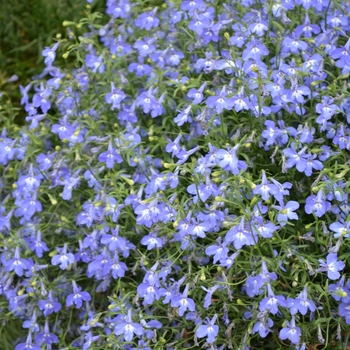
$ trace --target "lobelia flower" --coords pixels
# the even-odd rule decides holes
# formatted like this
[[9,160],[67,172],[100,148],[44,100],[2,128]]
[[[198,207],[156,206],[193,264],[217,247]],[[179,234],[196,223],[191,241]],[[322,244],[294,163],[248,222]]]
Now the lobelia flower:
[[269,184],[266,177],[265,171],[263,169],[262,174],[262,178],[261,185],[258,185],[253,189],[253,193],[256,194],[260,194],[263,200],[267,200],[269,199],[271,194],[275,194],[278,190],[277,186],[273,184]]
[[84,291],[81,291],[82,288],[78,286],[77,285],[75,281],[72,281],[73,289],[74,294],[69,294],[66,299],[66,306],[71,306],[74,304],[78,309],[82,307],[83,303],[83,301],[90,301],[91,299],[91,297],[89,293]]
[[293,220],[298,220],[298,216],[294,211],[298,209],[300,205],[299,204],[298,202],[294,201],[290,201],[285,205],[277,206],[275,205],[271,206],[275,209],[279,210],[279,212],[277,216],[277,220],[281,226],[285,226],[288,221],[288,219]]
[[178,112],[181,112],[174,118],[174,122],[179,126],[183,126],[182,125],[187,122],[191,123],[192,121],[191,115],[190,117],[192,105],[190,105],[187,107],[182,111],[179,110]]
[[292,322],[286,321],[286,327],[282,328],[279,333],[279,338],[283,340],[289,339],[293,344],[297,344],[300,342],[300,338],[301,332],[300,328],[295,326],[295,319],[293,315],[291,321]]
[[307,159],[305,153],[307,147],[303,147],[299,152],[297,152],[292,148],[287,148],[283,150],[283,154],[288,158],[286,164],[286,168],[291,168],[295,166],[299,172],[304,172],[307,164]]
[[42,51],[42,56],[44,56],[45,57],[44,62],[46,66],[51,66],[54,61],[56,57],[56,51],[60,43],[58,41],[52,48],[48,47],[44,47],[46,48]]
[[142,326],[138,323],[133,322],[132,319],[131,311],[129,308],[127,316],[124,316],[124,317],[120,323],[116,324],[114,328],[114,332],[116,336],[123,335],[123,339],[128,342],[131,342],[134,336],[134,334],[141,337],[144,332],[144,330]]
[[346,222],[342,221],[342,223],[338,222],[332,223],[329,227],[334,233],[335,231],[334,238],[336,238],[342,237],[346,238],[350,237],[350,222]]
[[303,290],[296,299],[288,298],[287,301],[287,306],[288,308],[289,306],[291,315],[295,314],[299,311],[302,315],[306,315],[308,308],[313,313],[316,309],[315,303],[306,297],[308,297],[308,293],[306,285]]
[[31,320],[27,320],[23,322],[22,328],[30,329],[28,330],[35,333],[39,332],[40,328],[39,325],[36,320],[37,320],[37,315],[36,310],[34,310],[32,315]]
[[215,324],[218,315],[214,315],[212,319],[207,318],[206,323],[208,324],[204,325],[200,325],[197,329],[196,331],[196,335],[198,338],[202,338],[207,337],[206,340],[209,344],[214,343],[218,334],[219,330],[219,326]]
[[286,307],[286,300],[284,296],[276,295],[273,292],[270,283],[267,283],[267,285],[268,297],[265,298],[261,300],[259,306],[259,310],[262,312],[267,311],[275,315],[279,310],[278,311],[278,306]]
[[36,236],[36,238],[32,237],[28,238],[27,241],[28,247],[33,251],[35,251],[36,255],[40,258],[42,258],[43,254],[43,252],[45,252],[49,251],[48,247],[47,247],[46,243],[41,240],[41,232],[42,231],[38,230]]
[[184,315],[185,311],[189,310],[190,311],[195,311],[195,305],[194,300],[188,297],[189,285],[187,284],[182,294],[173,297],[171,302],[171,306],[173,307],[177,307],[179,315],[182,316]]
[[187,95],[191,100],[192,98],[192,104],[200,104],[203,100],[203,92],[205,89],[207,84],[205,81],[198,90],[194,88],[191,88],[187,94]]
[[242,87],[238,93],[238,94],[233,97],[232,100],[232,104],[236,112],[238,112],[244,110],[249,110],[251,106],[251,104],[248,99],[244,94],[244,87]]
[[349,282],[344,286],[345,281],[345,277],[343,275],[340,280],[335,284],[329,284],[328,289],[328,291],[336,301],[341,301],[341,302],[346,304],[350,303],[350,291],[349,286],[350,288]]
[[51,262],[54,266],[60,265],[60,268],[63,270],[67,269],[67,268],[69,264],[73,264],[75,261],[74,255],[70,253],[67,253],[67,249],[68,247],[67,243],[65,243],[63,248],[56,247],[57,252],[60,253],[52,257]]
[[106,152],[102,152],[98,157],[98,161],[106,163],[107,169],[111,169],[114,167],[114,163],[122,163],[123,160],[118,151],[113,148],[112,143],[113,142],[109,141],[108,149]]
[[113,278],[116,279],[124,276],[125,275],[125,271],[129,270],[128,269],[125,263],[119,261],[119,258],[117,253],[115,253],[113,259],[111,267],[111,270]]
[[148,31],[154,28],[158,27],[160,21],[159,20],[156,16],[157,10],[157,8],[154,8],[153,11],[149,12],[145,12],[138,16],[138,17],[135,22],[136,26],[142,29],[148,30]]
[[40,350],[41,348],[41,346],[32,343],[32,334],[33,333],[29,332],[26,341],[26,343],[18,343],[20,344],[16,345],[15,350]]
[[62,307],[57,298],[53,298],[52,293],[52,291],[49,291],[48,296],[49,297],[45,300],[40,300],[38,301],[38,305],[40,310],[43,311],[45,317],[46,317],[54,312],[56,313],[60,311]]
[[321,267],[315,272],[323,272],[327,271],[327,275],[329,279],[334,280],[339,279],[340,275],[339,271],[343,270],[345,266],[345,263],[341,261],[338,261],[336,253],[329,253],[326,258],[326,263],[323,259],[319,259],[320,265]]
[[126,96],[124,92],[118,88],[117,89],[112,81],[111,84],[111,92],[106,94],[105,99],[106,103],[110,104],[112,105],[111,110],[118,109],[122,108],[121,107],[120,103]]
[[223,242],[227,244],[233,242],[233,244],[236,249],[240,249],[245,245],[249,246],[254,245],[255,245],[258,239],[258,237],[251,232],[249,227],[245,225],[245,221],[244,217],[242,217],[240,223],[229,230],[226,234]]
[[211,287],[208,289],[202,286],[201,287],[203,290],[207,292],[207,293],[204,299],[204,303],[203,305],[205,309],[208,309],[212,302],[212,295],[219,287],[219,285],[213,285],[215,286]]
[[307,197],[305,207],[305,212],[308,214],[314,213],[317,217],[320,217],[324,215],[331,207],[331,203],[327,201],[322,189],[320,191],[319,189],[317,196],[313,195]]
[[230,170],[234,175],[238,175],[241,170],[245,170],[247,168],[247,164],[243,161],[238,160],[237,154],[236,154],[239,147],[239,143],[237,145],[231,148],[228,146],[228,150],[220,149],[216,151],[216,155],[218,158],[218,165],[224,169],[224,170],[228,171]]
[[36,343],[41,344],[47,344],[52,345],[50,344],[58,343],[59,341],[58,337],[54,334],[49,332],[49,324],[48,319],[45,319],[45,324],[43,332],[38,333],[35,335],[35,339]]
[[228,242],[221,242],[221,237],[218,237],[217,242],[218,242],[217,246],[216,244],[208,246],[205,251],[205,253],[209,256],[214,255],[213,259],[213,263],[215,264],[221,259],[227,256],[229,249],[225,246],[227,246]]
[[22,276],[25,270],[29,270],[30,269],[32,264],[26,259],[22,259],[20,256],[20,249],[17,245],[15,249],[14,257],[10,259],[4,263],[5,269],[5,271],[9,271],[7,272],[14,271],[18,276]]
[[90,349],[91,344],[99,339],[100,338],[99,334],[98,336],[93,336],[91,331],[90,331],[85,334],[85,341],[83,345],[82,350],[86,350]]
[[139,55],[140,57],[144,57],[148,56],[153,53],[156,49],[156,46],[152,44],[157,40],[154,38],[150,38],[146,37],[142,40],[137,40],[134,45],[133,47],[139,51]]
[[254,324],[252,331],[252,334],[259,333],[260,337],[264,338],[272,331],[271,328],[273,327],[274,323],[271,318],[266,317],[268,318],[260,318],[258,322]]
[[227,98],[226,86],[224,86],[218,96],[211,96],[207,98],[206,103],[209,108],[215,108],[216,112],[220,114],[221,113],[222,113],[224,109],[229,110],[231,110],[233,106],[233,98]]
[[205,10],[206,6],[204,1],[202,0],[184,0],[186,1],[182,1],[180,6],[181,10],[190,12],[191,13],[197,10],[197,11],[201,11]]

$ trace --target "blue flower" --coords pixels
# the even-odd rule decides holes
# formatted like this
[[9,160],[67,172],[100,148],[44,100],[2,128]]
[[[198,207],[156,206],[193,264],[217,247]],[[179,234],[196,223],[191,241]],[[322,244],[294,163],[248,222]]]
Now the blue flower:
[[84,291],[81,291],[82,288],[78,286],[77,285],[75,281],[72,281],[73,289],[74,294],[69,294],[66,299],[66,306],[71,306],[74,304],[78,309],[82,307],[83,301],[90,301],[91,299],[91,297],[89,293]]
[[208,309],[212,302],[212,295],[219,287],[219,285],[213,285],[215,286],[211,287],[208,289],[202,286],[201,287],[203,290],[207,292],[207,293],[204,299],[204,303],[203,305],[205,309]]
[[270,283],[268,283],[267,286],[268,293],[268,297],[265,298],[261,300],[259,306],[259,310],[262,312],[267,311],[275,315],[279,310],[278,311],[278,306],[286,307],[286,300],[284,296],[275,295],[272,290]]
[[52,265],[57,266],[55,265],[60,265],[60,268],[63,270],[67,269],[68,265],[74,263],[75,259],[73,254],[71,253],[67,253],[67,249],[68,247],[67,243],[65,243],[63,248],[56,247],[57,252],[60,253],[52,257],[51,261]]
[[322,190],[322,189],[318,192],[317,196],[313,195],[307,197],[305,207],[305,212],[308,214],[314,213],[317,217],[321,217],[322,216],[331,208],[331,203],[327,201]]
[[259,333],[260,337],[265,338],[271,331],[271,327],[273,327],[274,323],[271,318],[261,318],[263,319],[259,319],[258,322],[255,323],[252,330],[252,334]]
[[323,259],[319,259],[320,265],[321,267],[316,271],[319,272],[323,272],[327,271],[327,275],[329,279],[334,280],[339,279],[340,275],[339,271],[343,270],[345,266],[345,263],[341,261],[338,261],[336,253],[329,253],[326,258],[326,263]]
[[35,339],[36,343],[41,344],[47,344],[52,345],[50,344],[58,343],[59,341],[58,337],[54,334],[49,332],[49,326],[48,319],[45,319],[45,322],[44,331],[39,333],[35,335]]
[[118,151],[113,148],[112,143],[113,142],[109,141],[108,149],[106,152],[102,152],[98,157],[98,160],[101,162],[105,162],[108,169],[112,169],[114,167],[114,163],[122,163],[123,160]]
[[46,48],[42,51],[42,55],[45,57],[44,62],[46,66],[51,66],[54,61],[56,57],[56,51],[59,45],[59,42],[57,42],[52,48],[48,47],[44,47]]
[[142,29],[150,30],[153,28],[159,27],[158,26],[160,21],[159,20],[156,16],[157,8],[154,8],[153,11],[149,12],[145,12],[138,16],[138,17],[135,22],[136,26],[137,26]]
[[216,112],[218,113],[222,113],[224,109],[229,110],[231,110],[233,106],[233,98],[228,98],[226,97],[227,93],[226,91],[226,87],[224,86],[218,96],[211,96],[207,98],[206,103],[209,108],[215,108]]
[[92,332],[90,331],[85,334],[85,341],[83,345],[82,350],[86,350],[90,349],[90,345],[94,342],[98,340],[101,337],[99,336],[92,336]]
[[215,325],[216,320],[218,315],[214,315],[212,319],[207,319],[206,321],[207,325],[201,325],[197,328],[196,332],[196,336],[199,338],[207,337],[206,339],[209,344],[214,343],[218,334],[219,330],[219,326]]
[[275,206],[275,205],[272,207],[280,211],[279,212],[277,216],[277,220],[281,226],[285,226],[288,221],[288,219],[291,220],[298,220],[298,216],[294,211],[298,209],[300,205],[299,204],[298,202],[294,201],[290,201],[285,205]]
[[134,334],[138,336],[140,336],[144,333],[144,329],[143,328],[139,323],[133,322],[131,312],[129,308],[127,316],[124,317],[120,323],[116,324],[114,328],[114,332],[116,336],[123,335],[123,339],[128,342],[131,342],[134,336]]
[[122,108],[121,107],[120,103],[126,97],[125,93],[118,88],[115,87],[113,82],[111,82],[111,92],[106,94],[105,99],[106,103],[110,104],[112,105],[111,110],[118,109]]
[[240,161],[237,156],[237,151],[239,147],[239,144],[238,144],[232,148],[231,149],[228,145],[228,150],[220,149],[216,151],[216,154],[219,160],[218,161],[218,165],[224,169],[224,170],[228,171],[230,170],[234,175],[238,175],[241,170],[245,170],[247,167],[246,163],[244,161]]
[[233,244],[236,249],[240,249],[245,245],[249,246],[257,244],[256,243],[258,238],[255,234],[254,237],[252,233],[250,230],[249,226],[246,226],[244,217],[242,217],[240,223],[232,228],[226,233],[224,241],[226,244],[229,243],[233,242]]
[[344,287],[345,278],[343,275],[340,280],[335,284],[329,284],[328,289],[328,290],[334,299],[343,303],[348,304],[350,301],[350,291],[349,286],[350,288],[349,281]]
[[279,338],[283,340],[289,339],[293,344],[297,344],[300,342],[300,338],[301,332],[300,328],[295,326],[295,320],[294,315],[291,320],[291,322],[286,321],[286,327],[281,329],[279,333]]
[[263,169],[262,174],[262,178],[261,185],[257,185],[253,190],[253,193],[256,194],[260,194],[263,200],[268,200],[271,194],[275,194],[278,190],[277,186],[273,184],[269,184],[266,177],[265,171]]
[[195,305],[194,300],[188,297],[189,285],[187,284],[183,293],[179,295],[172,298],[171,305],[172,307],[176,307],[178,308],[178,312],[180,316],[183,316],[186,310],[193,311],[195,311]]
[[43,311],[45,317],[46,317],[54,312],[56,313],[61,310],[62,307],[57,298],[53,298],[52,293],[52,291],[49,291],[48,296],[49,297],[45,300],[39,300],[38,303],[39,309]]
[[5,271],[14,271],[18,276],[22,276],[24,274],[24,270],[29,270],[31,266],[30,262],[26,259],[21,258],[20,255],[20,248],[17,246],[15,249],[14,257],[5,262]]
[[303,290],[296,299],[288,298],[287,301],[287,306],[288,308],[289,306],[291,315],[295,314],[299,311],[302,315],[306,315],[308,308],[313,313],[316,309],[315,303],[306,297],[308,297],[308,293],[306,285]]
[[15,350],[40,350],[41,348],[41,346],[32,343],[32,334],[33,333],[29,332],[26,341],[26,343],[18,343],[20,344],[16,345]]

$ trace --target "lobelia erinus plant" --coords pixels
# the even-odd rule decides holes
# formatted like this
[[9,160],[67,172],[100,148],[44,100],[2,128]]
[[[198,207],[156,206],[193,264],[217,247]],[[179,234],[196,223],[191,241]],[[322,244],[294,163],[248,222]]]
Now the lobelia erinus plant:
[[[20,319],[27,336],[13,344],[16,350],[72,348],[93,349],[315,349],[347,349],[350,332],[349,225],[348,181],[350,138],[349,117],[350,27],[348,2],[335,0],[229,1],[178,0],[164,2],[107,0],[105,15],[91,11],[91,5],[86,5],[86,17],[76,24],[67,21],[68,37],[44,49],[46,70],[27,87],[21,87],[22,104],[27,114],[27,125],[19,128],[3,113],[0,143],[1,195],[0,217],[1,249],[0,291],[4,313],[3,324],[6,330],[7,315]],[[69,71],[54,65],[58,51],[65,57],[76,56],[76,68]]]

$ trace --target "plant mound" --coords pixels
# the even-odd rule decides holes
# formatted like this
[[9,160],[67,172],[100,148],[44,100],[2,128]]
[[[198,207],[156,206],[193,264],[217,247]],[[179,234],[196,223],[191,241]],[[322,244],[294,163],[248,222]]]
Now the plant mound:
[[[350,233],[349,199],[350,99],[348,79],[350,68],[350,26],[348,1],[324,0],[231,0],[140,1],[108,0],[105,15],[92,11],[93,4],[86,6],[86,16],[79,23],[65,22],[68,36],[42,51],[47,68],[26,87],[21,87],[22,104],[27,114],[25,126],[16,126],[11,115],[1,112],[2,133],[0,137],[0,291],[2,330],[9,333],[12,321],[17,320],[24,330],[12,344],[15,349],[241,349],[347,349],[350,319],[349,241]],[[76,59],[75,70],[64,69],[54,65],[57,52]]]

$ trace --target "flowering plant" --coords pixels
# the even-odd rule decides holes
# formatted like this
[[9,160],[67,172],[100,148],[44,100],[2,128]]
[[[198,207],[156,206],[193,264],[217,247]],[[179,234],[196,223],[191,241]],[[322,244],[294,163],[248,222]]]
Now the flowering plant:
[[[177,0],[162,2],[107,0],[105,15],[96,12],[87,4],[86,15],[79,23],[66,22],[68,37],[43,50],[46,68],[28,87],[21,87],[23,107],[27,114],[25,127],[15,127],[12,116],[3,111],[0,141],[0,219],[1,249],[0,292],[4,313],[20,320],[26,334],[14,344],[16,350],[68,348],[97,349],[247,349],[316,348],[346,348],[349,336],[350,312],[350,293],[348,240],[350,233],[349,223],[348,180],[350,140],[350,97],[348,89],[350,33],[348,2],[325,0],[231,0]],[[55,66],[56,54],[61,51],[64,58],[75,55],[77,68],[68,70]]]

